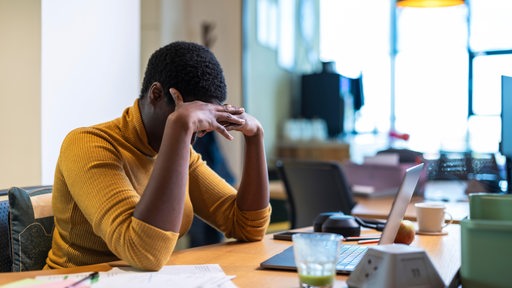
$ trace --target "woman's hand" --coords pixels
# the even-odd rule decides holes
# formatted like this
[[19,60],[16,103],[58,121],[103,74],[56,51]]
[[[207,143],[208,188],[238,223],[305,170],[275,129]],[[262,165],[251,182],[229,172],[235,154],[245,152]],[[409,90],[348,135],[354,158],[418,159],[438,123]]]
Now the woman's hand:
[[201,137],[206,133],[212,131],[216,131],[229,140],[233,140],[233,136],[227,131],[239,129],[234,129],[231,127],[243,127],[246,123],[246,119],[240,115],[245,114],[243,108],[239,108],[231,105],[219,105],[202,102],[200,101],[184,102],[182,97],[178,90],[171,88],[170,92],[175,102],[175,111],[169,115],[175,121],[182,121],[183,125],[191,125],[194,132],[197,136]]
[[[225,127],[227,131],[239,131],[245,135],[243,136],[251,137],[264,132],[260,123],[256,118],[249,114],[246,114],[242,107],[243,112],[239,114],[234,114],[234,116],[240,119],[244,120],[244,123],[236,125],[237,124],[222,123],[224,127]],[[225,107],[229,107],[228,110],[235,106],[226,104]]]

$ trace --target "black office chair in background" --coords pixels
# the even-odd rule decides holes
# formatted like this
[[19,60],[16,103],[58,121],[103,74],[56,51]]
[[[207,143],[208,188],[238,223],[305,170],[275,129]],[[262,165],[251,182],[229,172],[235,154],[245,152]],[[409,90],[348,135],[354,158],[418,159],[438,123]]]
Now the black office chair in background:
[[351,210],[355,205],[350,187],[347,182],[340,164],[334,161],[292,160],[277,160],[276,165],[280,177],[284,183],[286,192],[288,199],[290,219],[292,229],[302,227],[312,226],[316,217],[321,213],[326,212],[342,212],[346,214],[351,214]]

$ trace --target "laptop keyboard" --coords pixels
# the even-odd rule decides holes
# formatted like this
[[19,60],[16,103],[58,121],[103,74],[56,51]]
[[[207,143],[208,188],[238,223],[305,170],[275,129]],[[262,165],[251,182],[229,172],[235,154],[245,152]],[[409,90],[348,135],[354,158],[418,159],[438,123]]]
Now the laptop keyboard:
[[351,245],[342,245],[340,252],[339,259],[336,266],[336,270],[341,271],[353,271],[364,255],[368,248],[367,246]]

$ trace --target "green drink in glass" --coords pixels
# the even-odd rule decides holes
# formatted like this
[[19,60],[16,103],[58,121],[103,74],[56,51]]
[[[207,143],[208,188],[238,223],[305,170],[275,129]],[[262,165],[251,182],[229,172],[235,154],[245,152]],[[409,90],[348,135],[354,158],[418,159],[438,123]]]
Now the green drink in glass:
[[333,274],[329,275],[320,276],[308,275],[303,275],[299,274],[299,279],[301,283],[308,285],[312,287],[332,287],[334,275]]
[[341,246],[342,236],[337,234],[329,233],[310,233],[306,234],[297,234],[293,235],[294,255],[299,276],[300,288],[332,288],[334,283],[335,273],[335,267],[338,256],[338,252]]

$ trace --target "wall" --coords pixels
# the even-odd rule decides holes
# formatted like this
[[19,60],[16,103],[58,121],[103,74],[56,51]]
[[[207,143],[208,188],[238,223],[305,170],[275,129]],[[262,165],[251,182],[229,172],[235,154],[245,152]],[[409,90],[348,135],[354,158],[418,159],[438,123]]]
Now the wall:
[[41,143],[40,120],[41,58],[41,0],[33,0],[14,1],[10,0],[0,0],[0,136],[0,188],[7,188],[17,185],[38,185],[41,180]]
[[[223,68],[226,80],[228,97],[226,102],[238,106],[242,106],[242,32],[241,1],[225,0],[211,0],[207,1],[201,0],[188,0],[188,18],[186,25],[191,40],[200,42],[200,31],[201,23],[205,21],[213,23],[215,27],[213,34],[215,41],[212,47],[212,51],[216,56]],[[243,165],[242,161],[243,147],[242,143],[243,139],[239,133],[234,133],[235,138],[231,143],[222,137],[218,137],[221,148],[236,178],[240,180]]]
[[292,95],[296,90],[293,84],[294,75],[279,67],[277,61],[277,51],[263,46],[256,39],[257,32],[256,27],[256,1],[246,0],[245,2],[244,12],[246,28],[244,32],[244,101],[248,111],[260,120],[265,130],[265,146],[269,162],[269,166],[273,166],[273,160],[276,156],[275,148],[281,136],[281,127],[284,122],[292,113]]
[[[241,1],[223,0],[152,0],[136,1],[56,1],[26,0],[22,1],[0,0],[0,78],[0,132],[2,136],[0,143],[0,187],[35,185],[52,183],[55,164],[62,139],[67,132],[75,127],[97,123],[119,116],[125,106],[130,105],[138,95],[142,73],[150,54],[160,46],[175,40],[184,40],[200,42],[200,26],[203,21],[215,22],[215,41],[212,49],[223,67],[228,87],[228,102],[237,105],[242,105],[242,48]],[[235,134],[235,141],[221,140],[221,146],[231,168],[239,179],[242,169],[242,138]],[[59,14],[45,25],[41,25],[42,16],[50,10],[42,11],[42,3],[47,7],[59,7]],[[109,42],[116,42],[124,48],[117,46],[98,46],[98,39]],[[45,35],[53,39],[55,46],[41,37],[41,31],[47,31]],[[80,6],[79,11],[65,11],[72,4]],[[66,73],[41,75],[41,70]],[[72,76],[70,66],[81,72]],[[112,23],[105,21],[113,17],[121,17]],[[108,77],[97,76],[97,72],[106,72]],[[126,13],[136,18],[129,21]],[[140,9],[141,20],[138,13],[133,9]],[[41,77],[46,85],[41,87]],[[141,44],[135,44],[140,38]],[[123,13],[119,13],[121,5]]]
[[[241,27],[241,1],[223,0],[153,0],[141,2],[142,20],[141,40],[142,39],[141,71],[143,71],[151,53],[161,46],[173,41],[181,40],[201,43],[201,23],[208,22],[215,24],[213,35],[216,39],[212,46],[212,51],[216,56],[224,71],[227,87],[228,98],[227,103],[242,106],[242,61],[241,57],[242,42],[241,38],[242,32]],[[222,137],[218,137],[221,148],[227,159],[228,164],[238,180],[240,179],[242,170],[243,139],[239,133],[234,133],[235,138],[231,143]]]
[[42,184],[52,184],[55,167],[62,141],[67,133],[75,128],[104,122],[121,116],[124,109],[132,104],[139,95],[140,85],[140,4],[139,0],[77,0],[73,1],[61,0],[42,1],[42,87],[41,91],[42,171]]

